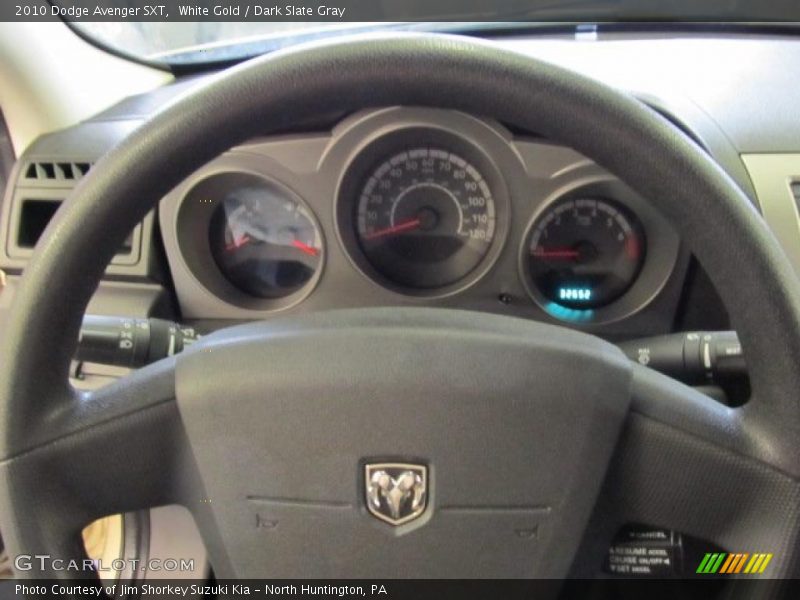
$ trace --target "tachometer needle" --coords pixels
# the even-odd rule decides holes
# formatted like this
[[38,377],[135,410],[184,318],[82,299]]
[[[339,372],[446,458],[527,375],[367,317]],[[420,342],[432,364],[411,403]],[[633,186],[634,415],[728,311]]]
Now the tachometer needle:
[[295,239],[291,242],[294,247],[311,256],[317,256],[318,252],[317,249],[302,242],[299,240]]
[[579,250],[565,249],[545,249],[541,247],[537,247],[533,252],[532,255],[538,258],[563,259],[577,259],[580,255]]
[[364,236],[364,240],[372,240],[378,238],[397,234],[416,229],[421,225],[421,220],[417,218],[412,220],[406,221],[396,225],[374,231],[371,233]]
[[226,245],[225,249],[230,252],[238,249],[249,243],[252,239],[247,235],[245,235],[238,239],[234,239],[233,242]]

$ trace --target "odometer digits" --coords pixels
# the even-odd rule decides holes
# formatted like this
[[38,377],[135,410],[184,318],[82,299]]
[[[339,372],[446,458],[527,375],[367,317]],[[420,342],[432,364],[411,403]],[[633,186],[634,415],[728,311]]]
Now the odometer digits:
[[491,188],[479,170],[461,156],[440,148],[418,147],[395,154],[377,166],[363,184],[356,208],[356,236],[367,261],[384,278],[403,287],[422,290],[439,288],[454,284],[468,276],[487,255],[495,235],[496,221],[496,208]]

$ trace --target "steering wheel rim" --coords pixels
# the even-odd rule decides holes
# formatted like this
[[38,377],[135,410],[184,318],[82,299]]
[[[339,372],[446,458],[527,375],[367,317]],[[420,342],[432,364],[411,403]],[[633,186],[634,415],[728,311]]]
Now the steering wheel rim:
[[[0,493],[3,534],[12,553],[80,557],[79,527],[108,509],[119,511],[178,501],[189,504],[198,520],[214,518],[210,508],[185,499],[179,488],[205,489],[175,402],[175,359],[163,361],[96,393],[78,393],[69,386],[68,371],[83,312],[110,259],[128,232],[168,191],[201,165],[253,134],[278,130],[316,112],[398,104],[430,106],[483,114],[538,132],[593,159],[651,201],[669,219],[709,273],[730,312],[748,358],[754,397],[743,408],[727,410],[679,384],[638,367],[632,367],[632,408],[597,505],[613,513],[611,498],[640,517],[666,518],[666,509],[645,506],[654,499],[621,500],[621,489],[642,476],[654,487],[656,477],[675,477],[664,455],[679,446],[688,461],[703,457],[690,490],[701,490],[711,465],[727,465],[730,474],[761,485],[762,504],[775,510],[768,526],[755,523],[764,510],[741,509],[735,536],[719,531],[716,541],[740,540],[767,527],[769,533],[753,539],[775,540],[774,573],[795,575],[798,557],[791,554],[800,528],[795,512],[800,474],[800,372],[787,357],[800,356],[800,289],[790,265],[755,209],[727,175],[705,153],[641,103],[604,85],[551,65],[474,40],[440,35],[391,35],[310,45],[258,58],[231,69],[160,111],[96,164],[54,218],[28,266],[11,311],[0,350],[0,417],[3,484]],[[106,454],[94,466],[122,472],[111,486],[91,494],[77,489],[90,478],[89,467],[66,462],[96,456],[99,449]],[[630,448],[641,449],[656,462],[654,473],[644,475]],[[167,466],[153,466],[157,456],[172,456],[170,472],[179,479],[163,482]],[[135,460],[119,435],[140,436]],[[236,573],[222,553],[214,561],[219,573]],[[76,574],[47,569],[37,576],[71,577]],[[207,531],[205,543],[223,545],[218,533]],[[52,482],[43,486],[41,477],[63,470]],[[704,526],[691,518],[682,524],[699,529]]]

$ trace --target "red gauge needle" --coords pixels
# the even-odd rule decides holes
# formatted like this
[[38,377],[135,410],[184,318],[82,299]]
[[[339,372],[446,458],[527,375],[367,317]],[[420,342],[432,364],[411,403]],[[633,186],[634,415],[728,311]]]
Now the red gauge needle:
[[539,247],[533,253],[534,256],[540,258],[567,259],[577,259],[580,255],[579,250],[565,249],[546,249]]
[[295,239],[291,242],[294,247],[307,254],[315,257],[319,254],[317,249],[302,242],[299,240]]
[[242,247],[252,241],[248,235],[245,235],[237,240],[236,239],[225,247],[226,251],[234,251]]
[[638,258],[639,254],[639,243],[636,237],[629,237],[625,244],[625,251],[629,258],[634,260]]
[[364,236],[364,240],[371,240],[404,232],[413,230],[417,228],[421,225],[421,220],[417,218],[396,225],[374,231],[369,234]]

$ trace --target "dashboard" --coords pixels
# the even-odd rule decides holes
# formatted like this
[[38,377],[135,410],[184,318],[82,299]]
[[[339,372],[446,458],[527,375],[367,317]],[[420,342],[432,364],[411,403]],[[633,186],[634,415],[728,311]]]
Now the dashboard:
[[680,264],[680,241],[666,221],[641,197],[580,154],[530,135],[516,135],[499,123],[457,112],[409,107],[389,107],[348,116],[325,135],[303,134],[256,140],[234,149],[200,169],[165,198],[158,209],[168,261],[182,308],[192,318],[255,319],[290,309],[383,304],[442,304],[565,322],[600,325],[620,321],[645,309],[658,296]]

